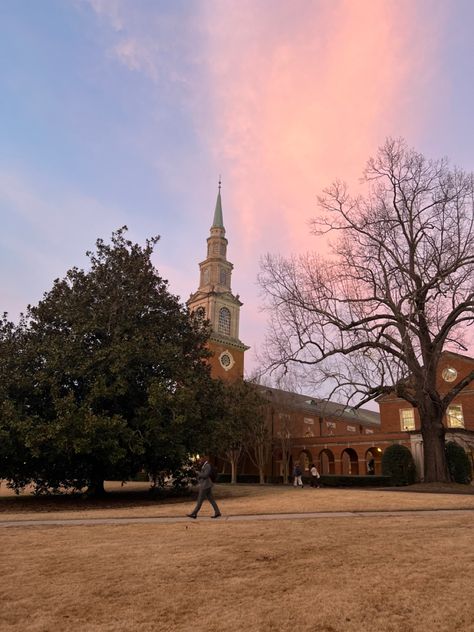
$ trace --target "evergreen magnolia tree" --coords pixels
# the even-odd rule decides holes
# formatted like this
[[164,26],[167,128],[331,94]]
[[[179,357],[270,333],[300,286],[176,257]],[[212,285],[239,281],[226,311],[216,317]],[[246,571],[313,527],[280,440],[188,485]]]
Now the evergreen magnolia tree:
[[449,166],[446,160],[430,161],[400,140],[388,140],[375,157],[369,161],[364,174],[367,195],[351,196],[343,183],[335,182],[319,200],[322,213],[313,223],[315,235],[331,234],[336,236],[331,256],[305,255],[288,259],[266,256],[260,280],[268,301],[271,323],[267,346],[268,366],[272,368],[297,366],[317,385],[328,384],[332,394],[338,392],[349,405],[362,405],[385,393],[394,392],[419,410],[423,440],[425,481],[449,481],[444,445],[445,432],[443,417],[450,403],[474,378],[474,372],[460,379],[445,393],[439,391],[438,368],[443,349],[466,351],[468,327],[474,322],[474,175]]
[[0,436],[3,440],[0,452],[0,477],[5,478],[18,490],[31,481],[39,492],[62,487],[78,489],[87,486],[95,493],[102,493],[104,480],[112,478],[125,480],[143,467],[157,480],[161,471],[171,474],[186,461],[190,453],[201,450],[212,415],[210,378],[205,345],[208,335],[207,327],[190,316],[154,268],[150,258],[158,238],[150,239],[144,248],[125,239],[124,227],[113,234],[110,245],[99,239],[95,252],[89,252],[90,270],[71,269],[63,280],[58,279],[36,307],[29,307],[26,317],[15,327],[4,318],[0,331],[0,407]]

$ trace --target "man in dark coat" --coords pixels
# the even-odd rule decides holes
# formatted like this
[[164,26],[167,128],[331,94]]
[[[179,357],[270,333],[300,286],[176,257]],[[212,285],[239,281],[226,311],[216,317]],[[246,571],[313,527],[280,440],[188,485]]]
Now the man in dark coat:
[[198,473],[198,483],[199,491],[196,505],[192,512],[186,515],[191,518],[196,519],[199,511],[205,499],[209,501],[215,512],[212,518],[220,518],[221,513],[217,504],[214,499],[212,492],[213,482],[210,477],[211,471],[211,465],[207,459],[203,459],[201,469]]

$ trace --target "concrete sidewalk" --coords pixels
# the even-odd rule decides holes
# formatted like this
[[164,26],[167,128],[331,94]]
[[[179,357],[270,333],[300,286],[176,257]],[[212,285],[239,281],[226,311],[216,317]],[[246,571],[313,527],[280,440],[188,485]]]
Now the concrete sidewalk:
[[218,519],[213,519],[209,516],[199,516],[195,521],[185,516],[163,517],[134,517],[110,518],[51,519],[0,520],[0,528],[17,527],[71,526],[119,525],[138,524],[197,524],[203,522],[209,523],[230,522],[265,521],[274,520],[288,520],[338,518],[404,517],[409,516],[427,517],[440,516],[460,516],[464,515],[474,517],[474,509],[441,509],[437,510],[411,510],[389,511],[363,511],[353,512],[349,511],[272,514],[230,515],[224,515]]

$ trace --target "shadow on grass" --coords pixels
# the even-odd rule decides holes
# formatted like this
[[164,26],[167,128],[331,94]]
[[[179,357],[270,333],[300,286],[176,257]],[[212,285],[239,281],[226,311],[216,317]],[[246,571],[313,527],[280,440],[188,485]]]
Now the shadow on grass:
[[[97,497],[90,497],[80,492],[45,495],[35,495],[27,491],[16,495],[3,483],[0,487],[0,513],[36,512],[40,513],[94,510],[134,508],[139,507],[188,503],[197,496],[197,489],[186,490],[176,495],[172,490],[153,490],[147,485],[143,485],[141,489],[127,489],[127,483],[122,488],[118,482],[116,488],[107,490],[105,496]],[[257,496],[264,491],[259,485],[239,485],[217,484],[215,491],[217,499]]]
[[[196,489],[189,490],[184,494],[175,497],[169,493],[151,493],[148,485],[142,484],[141,489],[131,489],[125,484],[122,488],[119,483],[114,483],[115,487],[108,490],[105,496],[96,498],[77,493],[73,493],[35,496],[27,492],[15,496],[3,483],[0,487],[0,513],[10,513],[35,512],[39,513],[58,512],[69,512],[90,510],[119,509],[182,504],[187,503],[197,495]],[[451,483],[446,484],[432,483],[421,483],[408,486],[398,487],[377,488],[373,490],[366,488],[350,488],[350,491],[367,493],[373,492],[405,492],[439,494],[474,495],[474,486]],[[271,487],[271,494],[285,493],[291,486],[278,485],[237,484],[233,485],[224,483],[216,486],[215,495],[218,500],[235,498],[234,499],[256,498],[267,495]],[[338,492],[337,488],[332,487],[331,492]]]

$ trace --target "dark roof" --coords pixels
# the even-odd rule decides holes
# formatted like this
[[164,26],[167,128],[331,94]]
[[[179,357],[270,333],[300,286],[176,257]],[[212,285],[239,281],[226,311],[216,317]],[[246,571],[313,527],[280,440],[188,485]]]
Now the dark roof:
[[270,401],[278,405],[326,418],[331,417],[365,425],[380,425],[380,416],[377,412],[363,408],[355,408],[339,403],[317,398],[307,395],[292,392],[265,386],[260,386],[264,396]]

